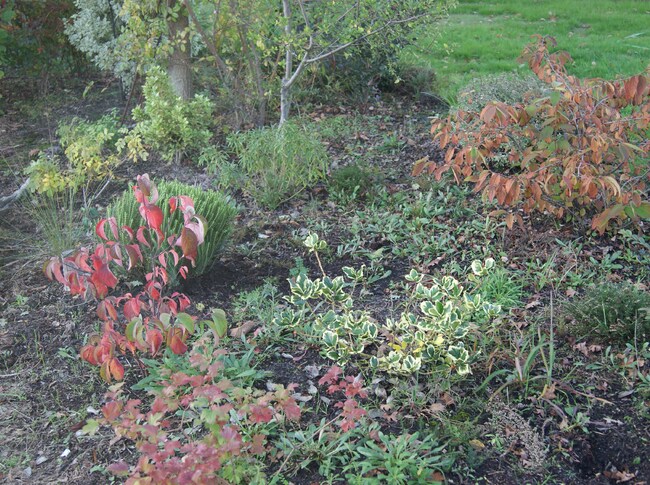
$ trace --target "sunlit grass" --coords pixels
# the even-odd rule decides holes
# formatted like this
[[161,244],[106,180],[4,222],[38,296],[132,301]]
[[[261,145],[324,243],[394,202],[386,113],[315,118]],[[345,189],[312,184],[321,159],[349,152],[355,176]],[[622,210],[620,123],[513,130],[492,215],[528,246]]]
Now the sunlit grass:
[[650,63],[650,2],[643,0],[506,0],[493,1],[460,0],[458,6],[445,21],[439,35],[421,35],[418,41],[418,49],[412,49],[405,54],[409,60],[431,66],[436,70],[439,94],[453,100],[459,88],[475,77],[510,71],[526,72],[528,68],[516,61],[523,47],[530,41],[533,34],[552,35],[558,40],[558,48],[570,52],[575,62],[569,70],[577,76],[611,78],[642,72]]

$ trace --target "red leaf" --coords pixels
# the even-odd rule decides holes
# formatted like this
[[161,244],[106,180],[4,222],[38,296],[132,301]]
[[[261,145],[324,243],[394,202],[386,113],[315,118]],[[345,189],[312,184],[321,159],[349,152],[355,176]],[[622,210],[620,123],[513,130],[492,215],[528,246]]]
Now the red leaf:
[[118,418],[122,410],[122,404],[117,401],[111,401],[102,406],[102,411],[105,418],[110,421],[113,421]]
[[147,240],[144,235],[144,230],[147,229],[143,226],[140,226],[137,231],[136,237],[138,242],[149,248],[151,248],[151,246]]
[[155,356],[158,352],[163,342],[163,335],[159,330],[155,329],[147,329],[145,340],[149,346],[151,354]]
[[124,225],[123,227],[122,225],[122,231],[123,229],[127,233],[129,237],[129,241],[133,240],[135,234],[134,233],[133,229],[128,226]]
[[282,408],[287,418],[287,419],[295,421],[299,420],[301,415],[301,410],[294,399],[290,398],[283,404]]
[[111,271],[107,264],[95,256],[93,256],[93,265],[95,269],[90,279],[91,283],[96,287],[98,298],[103,298],[107,293],[107,288],[113,288],[117,285],[118,281],[114,274]]
[[96,225],[95,231],[98,236],[102,239],[104,240],[108,240],[107,236],[105,235],[104,226],[106,219],[102,218],[103,219],[100,219]]
[[175,355],[180,355],[184,354],[187,350],[187,345],[183,341],[178,335],[175,334],[171,336],[169,343],[169,347]]
[[196,258],[198,254],[198,239],[196,234],[192,231],[186,228],[182,228],[181,235],[175,244],[181,247],[183,254],[183,256],[192,262],[192,267],[196,266]]
[[110,300],[106,299],[100,302],[97,307],[97,314],[100,319],[104,321],[109,319],[116,320],[118,319],[117,311]]
[[82,347],[80,351],[80,355],[82,359],[86,361],[92,365],[100,365],[96,358],[95,353],[96,348],[92,345],[87,345]]
[[131,270],[136,264],[143,262],[143,258],[140,247],[136,244],[130,244],[125,246],[125,248],[129,257],[129,264],[127,270]]
[[111,375],[115,378],[115,380],[119,381],[123,380],[124,376],[124,368],[117,358],[114,357],[108,361],[109,370]]
[[123,310],[125,318],[130,321],[134,318],[140,315],[141,308],[140,301],[138,295],[125,303]]
[[140,207],[140,213],[147,223],[149,227],[159,232],[164,218],[162,210],[154,204],[149,204],[143,203]]
[[319,385],[325,385],[335,383],[338,379],[342,372],[342,369],[336,365],[333,365],[319,381]]
[[250,414],[249,418],[252,423],[267,423],[271,421],[273,417],[273,413],[269,406],[257,405],[250,405]]
[[128,464],[123,461],[119,461],[108,466],[107,470],[111,473],[118,476],[125,476],[129,474],[130,468]]

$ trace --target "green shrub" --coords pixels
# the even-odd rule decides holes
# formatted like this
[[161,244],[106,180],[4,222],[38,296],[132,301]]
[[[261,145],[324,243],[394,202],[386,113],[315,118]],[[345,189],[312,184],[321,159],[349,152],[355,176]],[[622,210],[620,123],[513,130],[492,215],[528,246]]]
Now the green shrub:
[[615,342],[622,343],[637,341],[644,342],[650,340],[650,293],[643,291],[628,283],[605,283],[589,287],[584,295],[564,305],[563,314],[573,323],[575,336],[579,338],[587,338],[607,343]]
[[525,101],[527,97],[536,98],[542,97],[550,89],[540,80],[536,76],[530,75],[525,76],[512,73],[503,73],[476,78],[458,92],[458,109],[465,111],[470,110],[480,112],[488,103],[497,101],[512,104]]
[[[161,181],[156,183],[159,194],[159,205],[163,211],[164,215],[163,233],[167,234],[172,233],[179,234],[183,226],[183,221],[180,213],[175,217],[169,217],[170,208],[166,201],[173,196],[186,195],[194,200],[196,213],[205,218],[207,223],[204,243],[198,247],[198,255],[195,268],[190,268],[190,275],[200,275],[210,269],[216,258],[217,254],[224,245],[232,230],[233,222],[237,210],[230,198],[216,191],[208,190],[174,181]],[[126,191],[108,207],[107,212],[109,216],[114,216],[117,220],[118,226],[126,225],[134,228],[139,227],[143,222],[138,209],[139,205],[131,191]]]
[[352,164],[333,171],[328,182],[330,195],[342,201],[367,196],[372,189],[375,180],[375,176],[368,167],[357,163]]
[[80,187],[94,180],[100,180],[108,175],[121,162],[115,153],[115,143],[118,137],[118,114],[114,112],[93,122],[83,120],[75,117],[71,121],[60,123],[57,132],[61,146],[64,150],[65,160],[56,155],[49,156],[45,153],[40,153],[37,159],[26,168],[25,173],[31,177],[31,190],[51,197],[67,188],[74,191]]
[[133,111],[132,115],[137,124],[133,131],[126,138],[122,145],[133,143],[133,137],[140,137],[144,143],[159,152],[163,159],[170,161],[179,155],[198,152],[209,143],[212,134],[210,130],[214,105],[205,95],[195,95],[193,100],[185,101],[174,94],[167,75],[158,67],[154,67],[148,73],[143,89],[145,101],[143,106],[136,107]]
[[280,127],[273,127],[234,134],[228,138],[229,147],[239,156],[239,170],[242,176],[240,182],[245,190],[251,194],[259,203],[273,209],[296,195],[307,187],[323,178],[327,170],[328,160],[327,153],[317,133],[312,129],[288,121]]

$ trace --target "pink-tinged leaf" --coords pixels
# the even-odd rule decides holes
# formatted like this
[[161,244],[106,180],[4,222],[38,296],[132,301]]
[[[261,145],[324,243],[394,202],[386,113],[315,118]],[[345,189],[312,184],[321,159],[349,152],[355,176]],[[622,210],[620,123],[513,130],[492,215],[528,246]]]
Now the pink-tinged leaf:
[[177,197],[170,197],[169,202],[170,210],[170,214],[172,214],[176,211],[177,207],[177,201],[178,201]]
[[123,309],[124,315],[126,319],[130,321],[134,318],[140,315],[141,309],[141,303],[138,296],[136,296],[125,303]]
[[100,319],[104,321],[111,319],[116,321],[118,318],[117,312],[113,304],[109,299],[105,299],[100,302],[97,307],[97,314]]
[[333,365],[319,381],[319,385],[325,385],[334,383],[338,381],[338,379],[342,372],[342,369],[336,365]]
[[122,259],[122,254],[120,245],[116,243],[111,241],[111,242],[105,244],[110,245],[108,253],[110,261],[113,261],[120,266],[123,266]]
[[154,329],[147,330],[145,339],[149,347],[150,352],[154,357],[158,352],[162,345],[163,341],[163,335],[158,329]]
[[125,371],[123,366],[116,357],[111,358],[108,362],[110,374],[115,378],[115,380],[119,381],[123,380]]
[[180,258],[178,254],[175,250],[172,249],[167,252],[172,255],[174,263],[174,267],[175,267],[179,264]]
[[250,446],[250,451],[252,454],[261,455],[265,453],[266,451],[265,445],[266,441],[266,436],[262,434],[254,434],[252,442]]
[[149,178],[149,174],[144,174],[137,177],[137,186],[144,196],[149,203],[153,203],[157,202],[158,198],[158,192],[154,184]]
[[169,341],[169,347],[175,355],[181,355],[187,352],[187,346],[179,336],[173,333]]
[[135,234],[134,230],[130,227],[126,225],[122,225],[121,229],[126,232],[129,238],[129,241],[132,241],[135,236]]
[[109,217],[107,220],[113,236],[113,240],[115,241],[119,240],[118,231],[118,227],[117,222],[115,217]]
[[102,411],[104,416],[107,420],[112,421],[116,420],[119,416],[122,410],[122,404],[118,401],[111,401],[102,406]]
[[270,422],[273,418],[273,413],[269,406],[255,405],[250,405],[250,411],[249,420],[253,423],[266,423]]
[[283,404],[282,408],[284,412],[287,419],[294,421],[299,421],[301,414],[301,409],[293,398],[290,398]]
[[162,210],[157,206],[153,204],[142,204],[139,209],[141,214],[147,223],[148,226],[152,229],[159,231],[161,227],[164,217]]
[[188,196],[181,196],[183,195],[179,196],[178,197],[180,201],[180,206],[182,211],[186,211],[190,206],[193,210],[194,206],[194,203],[192,198]]
[[125,246],[125,248],[129,257],[129,264],[127,269],[130,270],[139,263],[143,262],[143,258],[140,247],[136,244],[130,244]]
[[153,413],[163,413],[168,411],[169,407],[166,402],[159,397],[156,397],[153,403],[152,402],[151,411]]
[[107,293],[107,288],[113,288],[117,285],[118,281],[114,274],[111,271],[107,264],[94,256],[93,257],[93,265],[95,269],[90,279],[91,282],[96,289],[99,298],[103,298]]
[[100,219],[96,225],[95,230],[96,234],[102,239],[106,241],[108,240],[108,239],[105,233],[104,224],[105,226],[106,219],[102,218],[103,219]]
[[130,468],[128,464],[123,461],[119,461],[108,466],[107,469],[109,472],[117,476],[126,476],[130,473]]
[[187,266],[181,266],[179,269],[179,273],[182,278],[185,279],[187,278],[188,269]]
[[197,245],[200,245],[204,243],[204,239],[205,233],[204,226],[203,222],[199,219],[196,220],[199,222],[190,222],[185,225],[185,228],[191,231],[196,235],[197,241]]
[[158,259],[159,263],[163,266],[166,266],[167,264],[166,260],[165,253],[161,253],[158,255]]
[[144,234],[145,226],[140,226],[137,231],[136,235],[137,241],[148,248],[152,248],[150,244],[147,240]]
[[184,311],[191,303],[190,299],[184,294],[179,293],[175,293],[171,296],[174,297],[178,302],[180,311]]
[[63,275],[62,270],[62,264],[59,258],[52,257],[47,265],[45,269],[46,276],[51,280],[55,280],[62,284],[67,285],[67,283]]
[[193,267],[197,266],[196,265],[196,258],[198,254],[198,239],[195,233],[187,228],[182,228],[181,235],[176,243],[176,245],[180,246],[182,250],[184,257],[191,261]]
[[168,284],[169,279],[168,274],[168,273],[165,268],[157,268],[157,272],[158,276],[162,279],[164,285]]
[[223,451],[230,452],[234,454],[238,454],[241,448],[242,444],[242,439],[239,433],[231,425],[227,425],[222,428],[221,432],[221,436],[225,439],[226,442],[223,447],[222,446]]

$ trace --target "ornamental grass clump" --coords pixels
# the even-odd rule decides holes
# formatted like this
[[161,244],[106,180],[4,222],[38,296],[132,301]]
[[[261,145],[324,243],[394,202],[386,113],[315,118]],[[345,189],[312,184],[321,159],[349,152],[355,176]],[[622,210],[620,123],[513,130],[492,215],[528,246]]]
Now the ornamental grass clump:
[[[194,200],[196,213],[201,215],[205,220],[206,231],[204,243],[198,249],[198,255],[195,266],[190,269],[190,275],[200,276],[210,269],[216,260],[217,254],[223,247],[232,231],[234,219],[237,213],[237,209],[231,199],[218,191],[208,190],[174,181],[160,181],[157,186],[161,200],[167,200],[171,197],[182,195],[188,196]],[[138,204],[130,191],[126,191],[107,208],[108,215],[116,218],[119,227],[126,225],[133,228],[141,218],[138,208]],[[165,233],[181,233],[183,219],[176,217],[170,217],[170,207],[166,204],[162,204],[165,225],[163,229]]]

